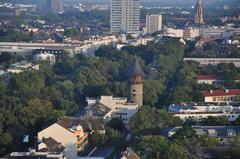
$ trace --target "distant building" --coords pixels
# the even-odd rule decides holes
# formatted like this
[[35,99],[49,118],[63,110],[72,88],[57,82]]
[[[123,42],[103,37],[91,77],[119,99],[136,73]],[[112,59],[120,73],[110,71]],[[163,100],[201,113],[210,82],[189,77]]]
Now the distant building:
[[[199,137],[207,137],[214,138],[218,140],[220,144],[225,145],[229,145],[233,143],[237,140],[235,139],[238,137],[240,137],[240,126],[192,126],[196,133]],[[167,137],[171,137],[183,127],[176,127],[174,128],[168,128],[164,130],[163,130],[161,134]]]
[[63,153],[64,152],[41,152],[31,149],[33,150],[31,150],[27,152],[13,152],[9,154],[2,158],[5,159],[66,159]]
[[199,36],[199,30],[196,28],[195,28],[189,27],[191,28],[186,28],[183,33],[183,38],[185,39],[192,40]]
[[[87,98],[87,102],[89,107],[89,112],[91,109],[91,114],[94,116],[98,115],[102,116],[102,118],[108,121],[112,119],[113,118],[120,118],[127,127],[130,120],[130,119],[138,110],[138,104],[134,103],[128,103],[128,102],[127,98],[114,98],[111,96],[101,96],[101,98],[99,99],[95,99]],[[96,109],[99,111],[94,111],[94,109]],[[100,108],[100,110],[97,109]]]
[[2,7],[0,7],[0,16],[20,16],[20,10],[16,8]]
[[155,33],[153,32],[161,31],[162,29],[162,15],[147,15],[146,18],[146,25],[147,33],[150,34]]
[[204,23],[203,18],[203,11],[202,0],[197,0],[197,2],[195,8],[195,24],[196,24],[200,25]]
[[138,33],[140,29],[140,0],[111,0],[111,25],[110,23],[111,29],[111,33],[115,34],[118,33]]
[[51,64],[55,64],[56,62],[55,55],[47,53],[39,53],[41,54],[36,54],[33,56],[33,60],[36,61],[47,61],[51,63]]
[[64,11],[63,8],[63,4],[62,0],[47,0],[47,7],[49,10],[50,11],[54,13],[60,13]]
[[137,58],[135,58],[135,60],[131,67],[130,68],[128,73],[129,79],[129,101],[135,103],[139,105],[137,106],[143,106],[143,89],[144,73],[141,67]]
[[227,64],[231,64],[231,63],[235,65],[236,67],[240,67],[240,58],[184,58],[184,61],[194,61],[200,63],[200,65],[217,65],[223,63]]
[[34,55],[37,54],[51,54],[55,56],[55,60],[56,62],[61,61],[63,60],[64,54],[64,50],[62,49],[35,49],[33,53]]
[[217,90],[203,91],[202,94],[204,98],[205,102],[210,102],[219,103],[223,102],[224,103],[229,102],[229,103],[238,101],[239,99],[240,101],[240,89],[228,89],[224,90]]
[[169,106],[169,112],[173,113],[175,115],[174,116],[178,117],[182,120],[185,121],[189,119],[192,120],[200,121],[205,118],[212,117],[226,117],[229,121],[233,121],[237,120],[240,116],[240,105],[231,105],[227,103],[185,103],[183,104],[173,104]]
[[40,65],[36,64],[29,63],[25,61],[23,61],[13,64],[11,64],[7,70],[8,73],[20,73],[26,71],[34,70],[38,71],[39,70],[39,66]]
[[183,36],[183,30],[181,29],[168,28],[167,27],[164,35],[167,36],[177,38],[182,38]]
[[[202,84],[207,84],[219,86],[220,85],[224,85],[225,83],[225,79],[227,79],[223,76],[217,75],[199,75],[196,77],[197,83]],[[238,78],[234,79],[235,82],[240,82],[240,77],[236,77]]]

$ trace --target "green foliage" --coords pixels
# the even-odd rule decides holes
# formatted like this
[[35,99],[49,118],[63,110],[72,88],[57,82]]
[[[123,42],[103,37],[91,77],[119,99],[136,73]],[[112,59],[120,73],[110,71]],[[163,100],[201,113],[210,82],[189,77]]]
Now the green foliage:
[[217,117],[208,116],[210,117],[202,119],[201,123],[202,125],[213,126],[217,126],[221,125],[226,126],[230,126],[231,124],[231,123],[228,119],[228,118],[223,116]]
[[160,80],[146,79],[144,82],[144,104],[147,105],[157,105],[155,104],[159,103],[160,97],[163,93],[165,89],[165,87],[161,81]]
[[145,159],[149,158],[156,159],[187,159],[186,150],[180,145],[176,143],[172,143],[168,141],[168,140],[161,136],[144,136],[141,140],[138,146],[138,151],[139,149],[141,158]]
[[121,119],[117,118],[114,118],[110,120],[107,124],[109,127],[113,129],[122,133],[127,129],[125,128],[124,124]]
[[9,30],[4,31],[6,30],[0,30],[0,42],[20,42],[24,41],[25,42],[29,42],[31,39],[31,37],[27,35],[22,34],[19,32],[15,30],[13,30],[7,29]]
[[138,135],[154,134],[158,134],[161,128],[177,126],[177,125],[181,125],[181,122],[179,118],[175,117],[171,114],[166,111],[167,110],[162,110],[154,108],[152,108],[148,106],[145,106],[141,109],[131,118],[130,123],[130,127],[133,134]]

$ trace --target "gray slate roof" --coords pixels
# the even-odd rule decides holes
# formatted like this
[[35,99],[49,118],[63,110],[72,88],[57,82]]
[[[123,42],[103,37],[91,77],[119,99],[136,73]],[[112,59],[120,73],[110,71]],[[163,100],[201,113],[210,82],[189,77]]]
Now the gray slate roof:
[[128,74],[128,76],[144,76],[144,73],[138,60],[136,56],[135,59],[133,63],[129,69]]

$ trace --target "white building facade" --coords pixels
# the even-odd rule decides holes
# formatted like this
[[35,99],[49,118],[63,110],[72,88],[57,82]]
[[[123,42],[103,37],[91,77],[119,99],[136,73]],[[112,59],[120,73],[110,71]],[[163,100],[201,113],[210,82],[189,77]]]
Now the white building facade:
[[137,113],[138,109],[138,105],[134,103],[129,103],[127,102],[127,98],[115,98],[111,96],[100,96],[102,97],[98,100],[94,99],[87,99],[87,101],[88,105],[92,105],[97,103],[98,102],[104,105],[109,108],[110,108],[110,111],[102,118],[109,120],[113,118],[118,118],[122,119],[123,123],[127,126],[129,122],[131,117],[136,113]]
[[162,29],[162,15],[147,15],[146,18],[146,28],[147,34],[150,34],[155,32],[163,30]]
[[119,33],[123,32],[128,33],[138,33],[140,28],[140,0],[112,0],[111,3],[111,18],[110,23],[111,29],[111,33],[116,34],[114,33]]
[[173,104],[169,106],[169,112],[174,113],[174,116],[178,117],[184,121],[191,119],[198,121],[200,121],[205,118],[212,117],[226,117],[229,121],[233,121],[237,120],[240,116],[240,106],[232,105],[227,104],[229,103],[213,104],[215,103],[204,103],[200,104],[196,103],[190,103],[192,104],[187,104],[177,105]]

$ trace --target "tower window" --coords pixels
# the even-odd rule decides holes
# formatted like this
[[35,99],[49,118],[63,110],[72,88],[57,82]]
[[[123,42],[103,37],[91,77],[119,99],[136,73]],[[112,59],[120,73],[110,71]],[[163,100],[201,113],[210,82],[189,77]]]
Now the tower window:
[[133,91],[134,92],[136,92],[135,88]]

